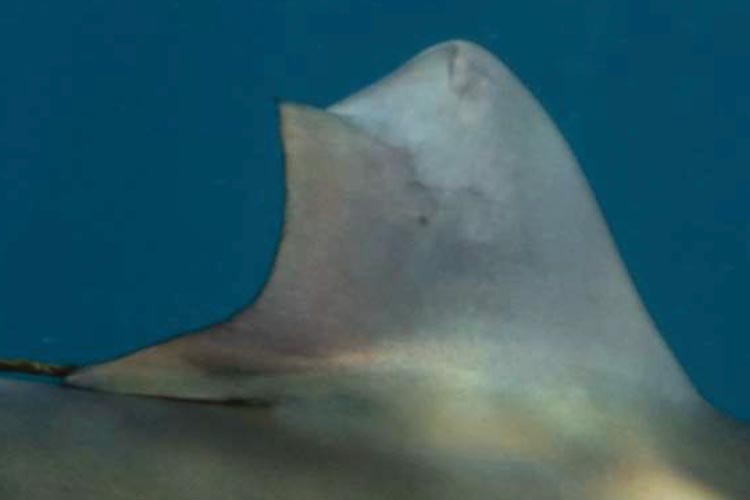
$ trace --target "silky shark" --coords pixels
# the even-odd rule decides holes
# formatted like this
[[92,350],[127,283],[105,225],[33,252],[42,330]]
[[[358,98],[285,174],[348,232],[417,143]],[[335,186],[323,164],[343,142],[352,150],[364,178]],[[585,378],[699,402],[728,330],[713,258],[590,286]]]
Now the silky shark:
[[544,499],[638,500],[750,498],[750,437],[747,428],[711,408],[697,393],[657,331],[635,290],[577,162],[550,118],[509,69],[484,49],[466,41],[450,41],[427,49],[387,77],[324,110],[290,102],[279,105],[287,188],[284,230],[269,279],[256,302],[225,321],[102,364],[69,370],[27,363],[36,370],[65,375],[62,387],[9,380],[0,382],[0,498],[5,499]]

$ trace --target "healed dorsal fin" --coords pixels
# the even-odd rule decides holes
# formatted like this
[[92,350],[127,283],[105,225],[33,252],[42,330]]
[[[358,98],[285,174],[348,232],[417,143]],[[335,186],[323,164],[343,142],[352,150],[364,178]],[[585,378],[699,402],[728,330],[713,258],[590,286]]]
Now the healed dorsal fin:
[[445,362],[483,366],[482,376],[513,384],[528,380],[612,376],[638,391],[656,391],[680,398],[693,396],[690,386],[648,318],[623,266],[580,169],[549,117],[511,72],[485,50],[466,42],[446,42],[424,52],[388,77],[325,111],[297,105],[281,106],[282,134],[286,156],[287,202],[284,233],[270,280],[255,304],[222,324],[71,375],[66,381],[74,385],[131,393],[218,400],[282,397],[296,380],[319,375],[322,384],[364,368],[375,372],[393,367],[389,359],[439,371]]

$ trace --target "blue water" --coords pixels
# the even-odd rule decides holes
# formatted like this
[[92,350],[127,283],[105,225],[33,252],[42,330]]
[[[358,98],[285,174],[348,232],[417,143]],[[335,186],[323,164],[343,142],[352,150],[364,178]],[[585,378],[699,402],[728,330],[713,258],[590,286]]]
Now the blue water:
[[502,2],[487,0],[146,1],[110,2],[4,0],[0,16],[0,355],[79,363],[101,360],[221,319],[252,299],[267,274],[279,233],[282,203],[281,166],[274,97],[325,106],[379,77],[430,44],[458,36],[478,42],[500,56],[542,101],[577,153],[651,313],[699,388],[718,406],[750,419],[750,336],[746,315],[750,274],[750,70],[750,5],[747,1],[657,0],[620,2],[603,0]]

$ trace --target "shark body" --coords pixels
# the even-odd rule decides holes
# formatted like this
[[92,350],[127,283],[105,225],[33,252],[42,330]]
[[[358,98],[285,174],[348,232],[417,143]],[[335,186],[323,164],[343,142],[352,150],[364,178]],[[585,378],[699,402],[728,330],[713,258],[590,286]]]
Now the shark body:
[[750,497],[750,439],[746,428],[713,410],[696,392],[656,330],[630,280],[577,162],[551,120],[515,76],[491,54],[470,42],[451,41],[426,50],[381,81],[324,110],[291,103],[280,106],[286,164],[287,200],[284,232],[269,281],[256,303],[224,322],[109,362],[75,371],[65,379],[67,385],[102,392],[80,391],[15,382],[0,383],[0,498],[286,498],[709,499]]

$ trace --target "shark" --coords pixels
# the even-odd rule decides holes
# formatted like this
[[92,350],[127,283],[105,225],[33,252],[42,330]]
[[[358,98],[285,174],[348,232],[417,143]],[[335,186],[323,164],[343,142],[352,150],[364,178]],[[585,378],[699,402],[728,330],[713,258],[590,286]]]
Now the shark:
[[62,377],[60,386],[7,379],[0,381],[0,499],[465,499],[702,500],[750,498],[750,430],[714,409],[697,392],[655,326],[635,289],[577,160],[547,113],[511,70],[488,51],[469,41],[451,40],[426,49],[386,77],[325,109],[294,103],[279,103],[286,186],[284,226],[269,278],[256,302],[223,321],[104,363],[72,368],[6,360],[2,366]]

